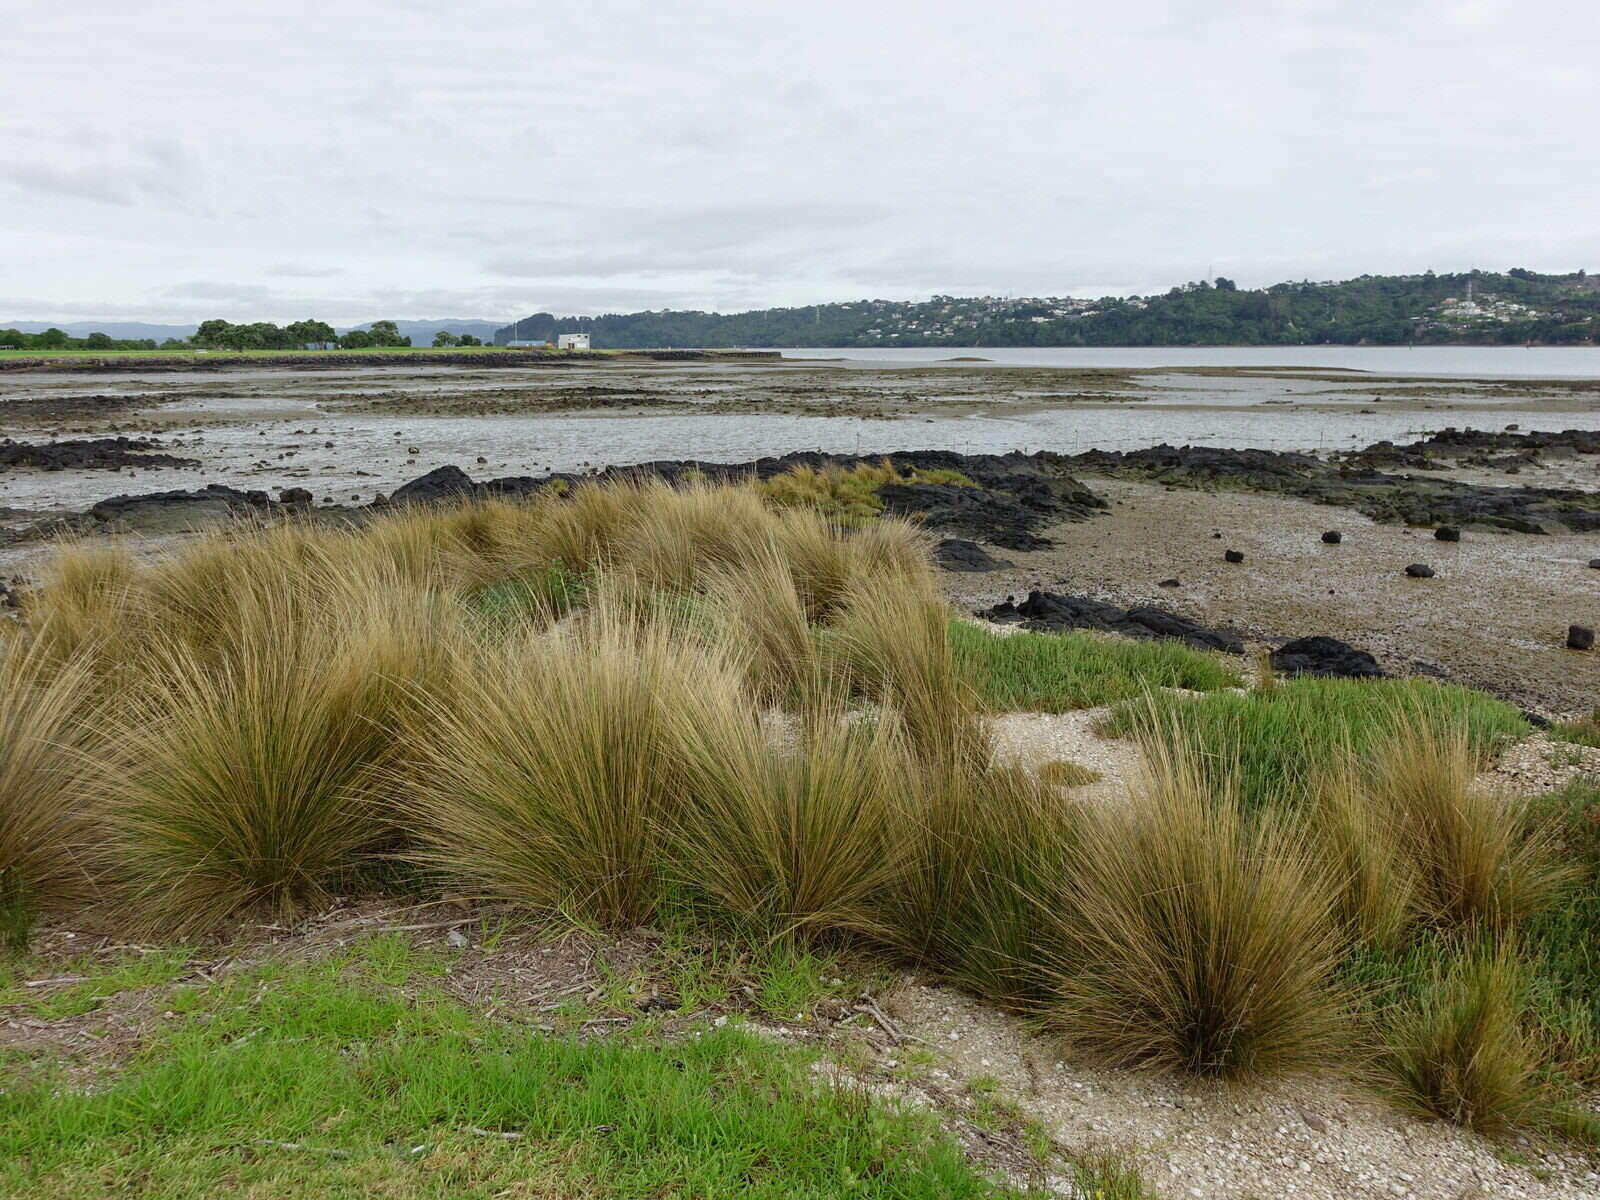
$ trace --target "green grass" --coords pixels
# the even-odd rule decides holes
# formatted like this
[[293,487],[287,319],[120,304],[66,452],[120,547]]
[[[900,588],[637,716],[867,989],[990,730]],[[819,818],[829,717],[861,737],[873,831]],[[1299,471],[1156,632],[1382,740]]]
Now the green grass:
[[583,602],[593,582],[587,573],[574,572],[560,565],[527,568],[510,577],[486,584],[470,592],[464,599],[468,610],[494,628],[505,629],[528,617],[546,621],[558,619]]
[[[124,991],[169,983],[183,974],[188,961],[188,951],[182,946],[149,950],[145,952],[127,951],[109,960],[85,956],[51,964],[43,974],[30,973],[30,960],[19,960],[0,965],[0,1010],[20,1011],[36,1018],[50,1020],[82,1015],[98,1007],[106,998]],[[45,979],[74,980],[29,989],[25,983]]]
[[1227,692],[1195,699],[1160,694],[1122,706],[1113,716],[1107,732],[1123,736],[1147,732],[1166,744],[1203,747],[1205,770],[1219,783],[1237,767],[1237,785],[1246,808],[1302,803],[1319,772],[1331,766],[1347,748],[1360,760],[1406,725],[1439,732],[1463,730],[1473,753],[1483,759],[1509,741],[1526,734],[1529,727],[1516,709],[1481,692],[1423,681],[1300,679],[1278,681],[1270,690],[1241,694]]
[[1557,905],[1530,920],[1524,929],[1525,949],[1533,964],[1532,999],[1555,1052],[1557,1067],[1584,1086],[1600,1087],[1600,782],[1589,780],[1539,800],[1536,812],[1540,819],[1554,826],[1565,860],[1577,867],[1578,877]]
[[1009,1195],[979,1175],[928,1115],[888,1109],[857,1088],[818,1082],[806,1053],[726,1027],[671,1039],[648,1021],[633,1033],[590,1038],[544,1037],[485,1021],[425,987],[409,995],[379,985],[360,952],[307,966],[258,969],[173,998],[173,1013],[130,1062],[89,1091],[11,1064],[0,1097],[0,1193],[33,1197],[142,1196],[180,1200],[217,1195],[439,1197],[969,1197]]
[[1085,1200],[1154,1200],[1154,1192],[1148,1189],[1136,1165],[1130,1156],[1113,1152],[1098,1152],[1081,1157],[1074,1164],[1074,1182]]
[[1059,712],[1126,701],[1158,687],[1209,691],[1240,686],[1240,677],[1217,656],[1171,643],[1134,641],[1080,633],[1060,635],[1018,631],[1008,636],[994,635],[964,620],[950,621],[950,637],[960,670],[975,689],[983,706],[992,711]]
[[1600,748],[1600,706],[1586,716],[1569,722],[1559,723],[1552,726],[1549,733],[1554,740],[1592,748]]

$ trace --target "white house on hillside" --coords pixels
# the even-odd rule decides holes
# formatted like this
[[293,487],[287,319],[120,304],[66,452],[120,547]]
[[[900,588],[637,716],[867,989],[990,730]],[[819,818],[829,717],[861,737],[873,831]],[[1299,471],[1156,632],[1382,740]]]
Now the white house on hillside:
[[586,333],[559,333],[557,341],[557,348],[561,350],[590,350],[590,335]]

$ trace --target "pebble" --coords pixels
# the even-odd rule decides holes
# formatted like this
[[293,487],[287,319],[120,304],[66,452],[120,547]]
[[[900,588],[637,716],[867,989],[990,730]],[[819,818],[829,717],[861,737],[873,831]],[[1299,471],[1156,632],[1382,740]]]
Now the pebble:
[[1414,563],[1407,566],[1403,572],[1408,576],[1414,578],[1432,578],[1436,576],[1434,570],[1426,564]]

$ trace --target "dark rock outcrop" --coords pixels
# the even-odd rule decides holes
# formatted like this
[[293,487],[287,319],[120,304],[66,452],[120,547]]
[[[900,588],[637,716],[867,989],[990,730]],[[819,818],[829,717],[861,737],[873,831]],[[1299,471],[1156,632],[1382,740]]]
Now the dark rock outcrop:
[[1329,530],[1321,534],[1321,541],[1326,544],[1335,545],[1342,543],[1342,533],[1337,530]]
[[245,513],[268,513],[277,507],[265,491],[255,490],[243,491],[223,485],[214,484],[198,489],[183,489],[110,497],[91,506],[86,515],[95,522],[112,524],[150,534],[183,532]]
[[1488,486],[1447,479],[1386,473],[1352,460],[1328,462],[1309,454],[1249,449],[1162,445],[1134,451],[1092,451],[1068,457],[1065,464],[1074,469],[1144,479],[1176,487],[1213,488],[1221,485],[1293,496],[1330,505],[1349,507],[1379,521],[1394,521],[1416,526],[1479,526],[1537,534],[1564,530],[1583,532],[1600,530],[1600,493],[1569,488]]
[[1425,579],[1435,577],[1435,572],[1428,564],[1414,563],[1405,567],[1404,572],[1408,577]]
[[162,442],[152,438],[131,438],[121,436],[42,443],[19,442],[8,438],[0,442],[0,470],[18,467],[29,467],[47,471],[70,470],[119,470],[125,467],[159,468],[164,467],[181,468],[199,466],[199,461],[162,452]]
[[1243,563],[1245,559],[1243,553],[1235,550],[1226,550],[1223,557],[1225,562],[1234,564]]
[[1034,631],[1056,633],[1084,629],[1121,634],[1138,638],[1179,640],[1198,648],[1240,654],[1244,651],[1243,641],[1231,631],[1209,629],[1168,610],[1155,606],[1141,606],[1125,609],[1087,597],[1044,592],[1035,590],[1020,605],[1008,600],[978,614],[992,620],[1005,623],[1020,623],[1022,628]]
[[1580,650],[1590,650],[1594,646],[1595,635],[1592,628],[1576,625],[1570,625],[1568,631],[1566,646],[1571,649]]
[[1381,678],[1385,673],[1375,658],[1368,652],[1359,650],[1340,640],[1325,636],[1312,636],[1293,640],[1271,652],[1270,661],[1274,670],[1286,675],[1312,675],[1345,678]]
[[933,556],[939,567],[954,572],[986,572],[1016,565],[1007,560],[995,558],[975,542],[956,538],[945,538],[934,547]]
[[1441,526],[1434,530],[1434,539],[1441,542],[1459,542],[1462,534],[1458,528],[1451,526]]
[[467,498],[477,494],[480,488],[463,470],[453,465],[446,465],[434,469],[419,477],[403,484],[392,492],[389,498],[391,503],[436,503],[441,501]]

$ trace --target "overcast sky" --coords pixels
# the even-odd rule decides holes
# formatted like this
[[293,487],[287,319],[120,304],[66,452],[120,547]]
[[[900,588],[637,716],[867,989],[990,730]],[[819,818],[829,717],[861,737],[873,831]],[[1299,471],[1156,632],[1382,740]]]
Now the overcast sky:
[[518,3],[75,0],[10,8],[0,38],[0,319],[411,319],[691,307],[727,310],[845,298],[1152,291],[1215,272],[1252,286],[1289,278],[1468,268],[1600,269],[1600,7],[1592,0],[1205,0],[807,1],[702,0]]

